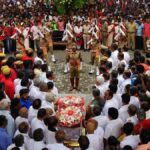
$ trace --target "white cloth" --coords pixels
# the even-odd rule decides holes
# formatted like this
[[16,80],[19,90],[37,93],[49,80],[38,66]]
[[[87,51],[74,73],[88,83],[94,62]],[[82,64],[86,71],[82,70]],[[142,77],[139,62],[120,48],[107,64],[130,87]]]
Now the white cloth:
[[116,99],[116,100],[118,104],[118,108],[120,108],[122,105],[122,101],[121,94],[116,93],[116,94],[113,95],[113,98]]
[[105,131],[104,138],[107,139],[111,136],[113,136],[117,138],[118,138],[121,132],[121,129],[123,125],[123,121],[119,118],[118,119],[112,120],[110,120],[105,129]]
[[62,144],[60,143],[57,143],[53,144],[49,144],[45,147],[49,149],[47,150],[69,150],[69,148],[68,148]]
[[104,130],[109,121],[108,117],[106,116],[99,115],[99,116],[94,117],[92,118],[98,122],[98,126],[103,128]]
[[14,84],[16,88],[17,85],[20,85],[21,79],[17,78],[14,80]]
[[14,137],[15,137],[20,134],[23,135],[24,139],[24,140],[25,145],[30,138],[28,134],[26,133],[22,133],[18,130],[17,129],[14,135]]
[[39,118],[34,118],[31,122],[32,135],[34,131],[39,128],[43,130],[44,134],[46,131],[46,127],[44,123],[45,122],[38,119]]
[[18,116],[15,120],[16,129],[18,129],[18,127],[22,122],[26,122],[29,126],[29,122],[27,118],[24,118],[20,116]]
[[130,56],[128,52],[123,52],[125,61],[127,62],[128,65],[130,60],[131,60]]
[[7,119],[7,123],[8,121],[6,128],[8,133],[12,138],[14,136],[15,128],[15,122],[13,118],[10,113],[10,111],[6,110],[0,110],[0,115],[4,115]]
[[37,56],[36,56],[34,60],[35,65],[37,62],[41,62],[42,65],[45,64],[44,60],[40,58]]
[[118,107],[118,103],[116,99],[112,98],[111,100],[106,100],[102,113],[103,115],[108,116],[108,112],[109,108],[113,107],[114,108],[118,109],[119,105]]
[[30,28],[28,27],[27,27],[23,30],[24,42],[25,49],[29,49],[30,48],[29,44],[30,46],[29,41],[29,32]]
[[[8,150],[12,150],[12,148],[16,147],[15,144],[11,144],[7,149]],[[18,148],[21,150],[25,150],[24,146]]]
[[122,83],[120,87],[120,93],[123,93],[121,94],[125,93],[125,89],[126,85],[130,84],[131,86],[131,79],[129,78],[127,79],[125,79]]
[[130,135],[128,136],[127,136],[121,141],[120,146],[122,148],[127,145],[131,146],[133,150],[136,149],[136,148],[140,142],[139,136],[137,135]]
[[140,108],[140,102],[138,98],[139,97],[133,96],[132,97],[131,95],[129,104],[133,104],[134,105],[138,108]]
[[96,133],[92,134],[87,134],[87,136],[89,140],[90,143],[88,149],[86,150],[103,150],[104,149],[103,140],[104,132],[102,135],[98,134],[94,134]]
[[126,122],[132,122],[135,126],[138,122],[138,120],[137,115],[133,115],[135,116],[130,116],[132,117],[127,118]]
[[99,88],[100,92],[100,96],[103,98],[104,98],[104,94],[107,90],[107,88],[105,84],[101,84],[103,85],[95,85],[98,90]]
[[33,106],[31,106],[28,111],[28,119],[31,124],[31,122],[32,120],[37,117],[38,109],[34,109]]
[[79,34],[83,32],[83,30],[82,26],[78,27],[79,26],[75,26],[74,29],[75,34]]
[[53,102],[51,103],[47,101],[43,101],[42,104],[41,108],[48,109],[52,109],[53,113],[52,116],[54,116],[56,114],[54,108],[54,103]]
[[15,94],[18,95],[19,95],[21,89],[26,89],[28,87],[22,86],[20,84],[16,86],[15,89]]
[[33,40],[39,39],[41,36],[43,39],[44,36],[38,28],[37,26],[32,26],[31,29],[31,31],[33,35]]
[[35,141],[32,139],[30,139],[27,143],[26,145],[27,149],[28,150],[41,150],[46,147],[46,146],[43,141],[38,141],[40,142]]
[[46,144],[55,144],[56,142],[55,136],[55,132],[53,132],[47,129],[45,133],[45,138]]
[[130,105],[123,105],[119,110],[119,118],[125,123],[127,119],[128,118],[129,118],[128,110],[128,106]]

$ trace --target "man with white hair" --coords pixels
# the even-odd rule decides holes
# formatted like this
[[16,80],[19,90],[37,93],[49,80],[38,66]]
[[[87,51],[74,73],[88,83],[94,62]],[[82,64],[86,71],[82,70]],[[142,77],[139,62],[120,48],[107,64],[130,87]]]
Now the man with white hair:
[[12,137],[13,137],[15,129],[15,123],[13,118],[10,114],[10,101],[8,99],[4,99],[0,101],[0,115],[3,115],[7,118],[8,122],[7,126],[6,127],[8,134]]
[[107,89],[107,88],[104,83],[104,77],[100,75],[101,76],[97,76],[96,79],[96,85],[95,83],[96,89],[97,87],[100,91],[100,94],[103,99],[104,95],[104,94]]

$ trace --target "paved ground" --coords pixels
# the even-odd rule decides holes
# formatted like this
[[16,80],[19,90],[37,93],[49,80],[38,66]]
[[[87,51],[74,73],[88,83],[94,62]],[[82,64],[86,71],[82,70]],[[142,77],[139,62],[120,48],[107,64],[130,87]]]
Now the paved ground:
[[91,75],[88,74],[90,66],[89,61],[90,63],[90,52],[82,52],[83,61],[83,69],[80,75],[80,92],[75,91],[75,90],[71,92],[69,91],[70,87],[69,77],[69,73],[64,75],[63,70],[64,72],[65,52],[63,51],[56,50],[54,51],[57,61],[55,64],[51,63],[52,71],[53,69],[56,78],[55,81],[60,93],[63,94],[69,93],[80,94],[91,94],[91,90],[93,85],[94,85],[95,81],[95,74]]

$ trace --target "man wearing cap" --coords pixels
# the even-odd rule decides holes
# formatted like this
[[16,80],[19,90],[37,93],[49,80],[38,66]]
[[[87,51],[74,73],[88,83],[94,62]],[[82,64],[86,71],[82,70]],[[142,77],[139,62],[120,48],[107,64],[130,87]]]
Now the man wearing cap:
[[127,39],[128,47],[129,49],[134,50],[135,48],[135,35],[137,28],[136,23],[135,25],[134,20],[135,19],[131,18],[130,19],[126,26],[128,35]]
[[89,31],[90,27],[88,20],[86,20],[84,25],[83,26],[83,34],[84,46],[84,50],[88,50],[89,49],[89,45],[87,44],[90,39],[90,35],[88,31]]
[[107,43],[108,31],[107,33],[108,29],[108,23],[106,22],[106,18],[103,18],[101,29],[102,39],[102,44],[104,45],[108,44]]
[[100,56],[100,52],[101,46],[98,40],[99,39],[97,39],[93,37],[93,39],[91,43],[91,48],[92,46],[91,51],[91,65],[93,66],[91,66],[89,74],[93,74],[94,72],[94,63],[96,63],[96,75],[99,75],[99,68]]
[[[68,55],[67,59],[70,64],[70,77],[71,87],[70,91],[72,91],[74,89],[79,90],[78,85],[79,87],[79,83],[80,67],[80,62],[82,61],[82,57],[80,52],[76,50],[76,46],[74,43],[72,47],[72,52]],[[75,85],[74,83],[75,81]]]
[[7,66],[3,66],[2,68],[1,66],[1,71],[3,75],[3,78],[1,80],[2,84],[3,82],[5,86],[5,91],[8,96],[11,100],[14,98],[15,91],[15,87],[13,82],[11,78],[10,79],[11,73],[11,69]]

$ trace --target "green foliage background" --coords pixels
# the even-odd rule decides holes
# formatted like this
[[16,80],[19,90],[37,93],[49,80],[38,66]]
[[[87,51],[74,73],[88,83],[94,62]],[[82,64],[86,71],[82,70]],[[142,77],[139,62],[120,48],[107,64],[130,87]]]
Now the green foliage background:
[[82,8],[87,0],[54,0],[55,4],[56,4],[56,8],[59,14],[65,14],[69,12],[69,11],[74,9],[78,9]]

